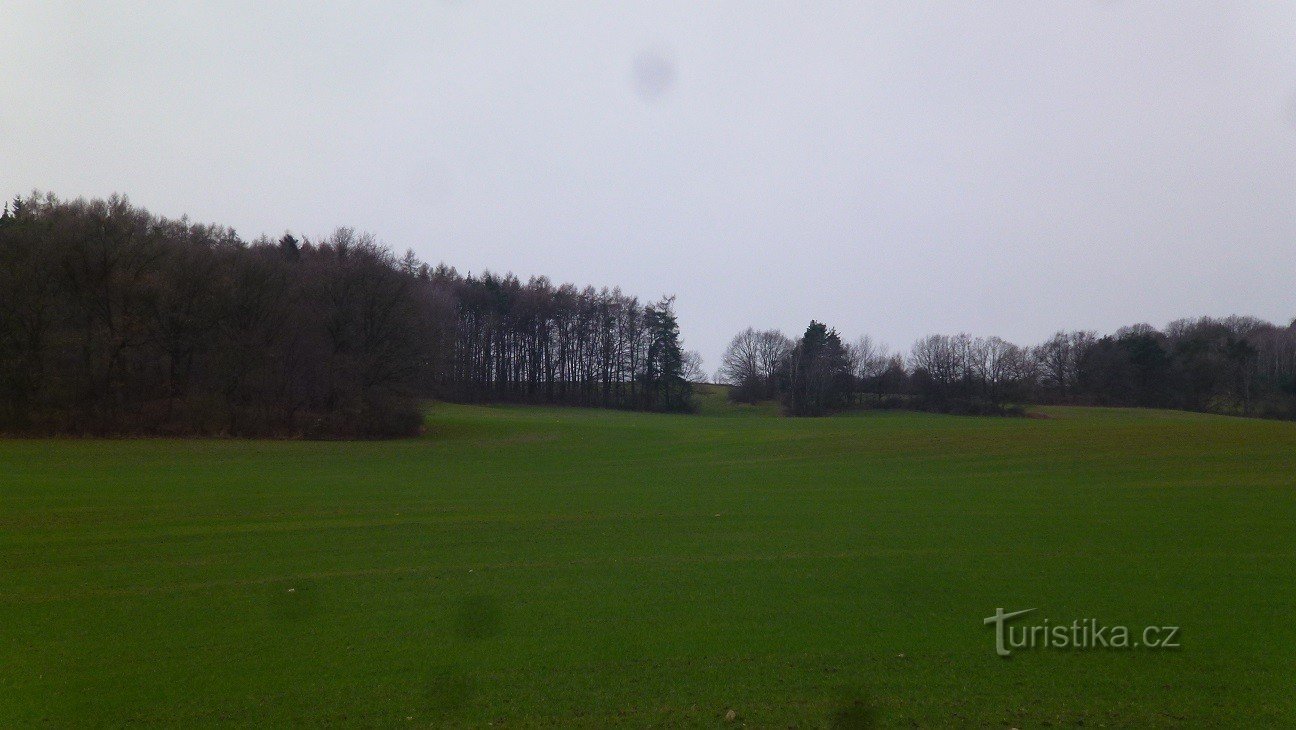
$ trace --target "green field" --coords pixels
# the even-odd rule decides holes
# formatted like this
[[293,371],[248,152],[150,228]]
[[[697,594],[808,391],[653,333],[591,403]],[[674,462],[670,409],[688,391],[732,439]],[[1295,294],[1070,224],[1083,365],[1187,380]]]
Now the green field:
[[[213,724],[798,726],[921,725],[1251,725],[1296,723],[1296,424],[1167,412],[1103,409],[1041,409],[1049,418],[998,419],[887,412],[801,420],[774,417],[771,408],[729,408],[713,395],[696,417],[567,409],[433,406],[423,439],[375,443],[49,440],[0,442],[0,725]],[[1181,649],[994,652],[994,632],[981,621],[1001,606],[1060,621],[1093,617],[1107,624],[1181,626]]]

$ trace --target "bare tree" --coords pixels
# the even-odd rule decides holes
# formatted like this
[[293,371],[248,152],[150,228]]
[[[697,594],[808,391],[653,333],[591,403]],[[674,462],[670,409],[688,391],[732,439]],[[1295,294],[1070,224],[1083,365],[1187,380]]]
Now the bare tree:
[[1084,352],[1096,339],[1094,334],[1090,332],[1077,331],[1069,333],[1059,331],[1048,340],[1032,349],[1031,353],[1039,368],[1039,375],[1044,385],[1052,389],[1064,400],[1068,399],[1077,389],[1080,360]]
[[848,351],[854,375],[862,381],[868,381],[879,377],[886,370],[889,354],[886,347],[873,341],[869,335],[863,335],[848,347]]
[[777,330],[758,331],[749,326],[732,338],[722,358],[722,364],[717,374],[720,381],[733,386],[730,394],[736,400],[750,402],[774,397],[777,390],[777,378],[793,348],[793,342]]
[[971,343],[970,373],[979,383],[984,391],[984,395],[993,403],[1000,403],[1012,389],[1030,381],[1032,377],[1033,366],[1025,351],[1021,348],[998,337],[975,338]]
[[690,383],[705,383],[707,380],[707,374],[703,367],[703,359],[699,352],[692,350],[688,350],[683,353],[682,358],[681,373],[683,378]]
[[916,371],[922,371],[941,392],[947,392],[964,378],[967,368],[967,358],[970,347],[970,339],[965,333],[956,336],[942,335],[931,335],[917,341],[911,349],[910,360],[911,367]]
[[766,397],[773,397],[777,378],[781,368],[783,368],[795,344],[791,339],[778,330],[770,329],[756,333],[756,369],[758,377],[762,379],[767,390]]
[[760,378],[758,334],[754,328],[748,327],[734,336],[728,345],[722,357],[721,366],[717,373],[719,380],[723,383],[738,387],[746,383],[753,382]]

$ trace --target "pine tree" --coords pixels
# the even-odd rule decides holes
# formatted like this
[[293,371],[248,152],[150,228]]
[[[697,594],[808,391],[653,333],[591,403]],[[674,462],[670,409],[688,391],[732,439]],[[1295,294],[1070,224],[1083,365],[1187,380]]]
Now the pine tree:
[[812,320],[794,349],[788,366],[787,387],[788,410],[795,415],[819,415],[838,408],[845,404],[851,388],[849,361],[846,350],[838,333],[823,323]]
[[282,253],[288,258],[296,260],[300,255],[300,242],[290,232],[286,232],[279,242],[279,247]]
[[674,297],[665,297],[646,308],[645,315],[649,335],[648,360],[649,389],[656,401],[650,407],[670,411],[684,411],[691,407],[692,387],[683,376],[683,352],[677,318],[673,310]]

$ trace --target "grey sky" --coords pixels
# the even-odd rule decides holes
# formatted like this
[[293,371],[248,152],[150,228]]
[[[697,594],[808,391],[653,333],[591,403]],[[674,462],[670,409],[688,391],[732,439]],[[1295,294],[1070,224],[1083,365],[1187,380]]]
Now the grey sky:
[[394,248],[477,272],[487,268],[621,288],[647,298],[674,292],[687,346],[701,350],[710,370],[729,336],[746,325],[775,326],[795,335],[814,316],[852,337],[867,332],[900,349],[926,333],[966,331],[1031,343],[1062,327],[1107,330],[1136,321],[1164,322],[1182,315],[1248,313],[1284,322],[1296,315],[1296,9],[1293,3],[1150,3],[1126,1],[988,3],[501,3],[70,3],[9,1],[0,10],[0,195],[38,188],[69,196],[123,193],[157,213],[230,224],[246,237],[292,230],[314,236],[344,224],[371,231]]

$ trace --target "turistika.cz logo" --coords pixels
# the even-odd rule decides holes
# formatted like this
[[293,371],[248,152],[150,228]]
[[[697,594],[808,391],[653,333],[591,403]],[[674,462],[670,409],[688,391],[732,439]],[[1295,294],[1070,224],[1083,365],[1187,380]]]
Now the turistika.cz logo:
[[1093,618],[1077,619],[1067,623],[1053,623],[1047,618],[1036,624],[1008,625],[1011,621],[1033,612],[1035,608],[1007,612],[1000,606],[993,615],[982,620],[984,625],[995,625],[995,652],[1002,657],[1010,656],[1014,650],[1056,649],[1061,650],[1116,649],[1179,649],[1180,626],[1146,626],[1141,629],[1122,625],[1106,625]]

